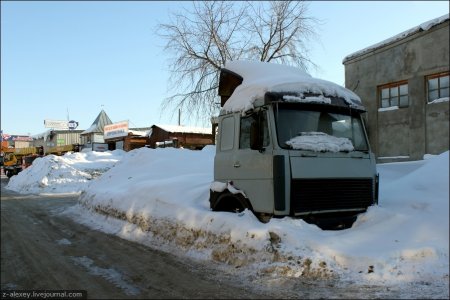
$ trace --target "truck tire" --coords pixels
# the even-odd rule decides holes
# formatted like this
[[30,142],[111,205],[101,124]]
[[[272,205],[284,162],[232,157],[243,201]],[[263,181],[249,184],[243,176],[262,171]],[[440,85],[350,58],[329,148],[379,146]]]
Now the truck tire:
[[314,224],[316,225],[323,230],[342,230],[351,228],[353,224],[356,220],[357,219],[357,215],[347,215],[349,216],[344,216],[332,218],[308,218],[304,219],[307,223]]
[[272,214],[262,213],[256,213],[254,212],[255,215],[261,223],[266,223],[270,222],[270,221],[273,217],[273,215]]
[[234,194],[226,190],[213,200],[210,204],[212,210],[215,211],[237,212],[241,212],[247,209],[252,210],[251,206],[249,202],[242,194],[238,193],[239,194]]

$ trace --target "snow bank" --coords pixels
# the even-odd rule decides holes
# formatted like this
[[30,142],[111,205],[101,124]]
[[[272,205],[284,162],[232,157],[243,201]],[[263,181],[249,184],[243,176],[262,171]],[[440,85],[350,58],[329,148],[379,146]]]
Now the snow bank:
[[[182,256],[187,256],[210,263],[215,262],[232,272],[245,276],[297,278],[335,278],[360,284],[404,285],[406,290],[415,283],[434,291],[437,287],[448,298],[449,254],[449,152],[414,162],[380,164],[377,168],[380,173],[380,203],[359,216],[352,228],[340,231],[325,231],[302,220],[286,217],[261,224],[249,210],[241,213],[213,212],[209,209],[209,187],[223,189],[223,185],[212,184],[215,147],[207,146],[201,151],[168,148],[162,149],[139,148],[126,153],[122,151],[67,154],[63,157],[49,156],[36,160],[36,164],[11,179],[8,188],[15,187],[19,191],[60,193],[69,191],[81,193],[79,203],[65,212],[76,220],[96,229]],[[110,168],[98,177],[92,176],[92,170]]]
[[344,231],[324,231],[299,219],[290,218],[274,219],[265,224],[259,222],[251,212],[236,213],[212,212],[209,208],[209,189],[213,180],[214,146],[200,151],[173,149],[140,149],[132,151],[123,159],[123,163],[108,171],[90,185],[80,196],[80,203],[94,212],[112,216],[125,222],[114,230],[91,217],[86,223],[110,232],[115,232],[120,236],[169,251],[207,261],[213,260],[239,269],[242,274],[272,274],[276,276],[322,278],[334,277],[371,283],[394,284],[419,281],[448,280],[449,219],[448,200],[448,152],[424,161],[409,163],[409,167],[399,164],[380,165],[381,181],[380,205],[369,209],[367,213],[361,214],[352,228]]
[[119,161],[125,153],[123,150],[116,150],[112,152],[97,152],[93,151],[73,153],[71,152],[67,153],[63,156],[50,155],[35,159],[32,165],[10,179],[6,188],[21,193],[80,193],[92,179],[100,175]]
[[162,218],[172,216],[179,209],[182,215],[200,208],[208,208],[208,204],[200,200],[208,199],[209,185],[212,181],[212,168],[215,151],[209,150],[210,146],[201,151],[195,151],[183,149],[167,148],[150,149],[146,148],[135,149],[124,156],[120,164],[106,172],[94,182],[82,194],[80,198],[83,202],[104,207],[110,207],[130,214],[155,215]]

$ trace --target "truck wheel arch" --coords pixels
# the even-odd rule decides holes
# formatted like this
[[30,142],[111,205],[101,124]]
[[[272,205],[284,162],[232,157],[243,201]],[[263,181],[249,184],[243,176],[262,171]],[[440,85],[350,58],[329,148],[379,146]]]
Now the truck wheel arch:
[[233,194],[228,190],[224,190],[226,191],[220,192],[210,191],[210,208],[214,211],[240,212],[246,209],[253,211],[250,201],[246,198],[240,193]]

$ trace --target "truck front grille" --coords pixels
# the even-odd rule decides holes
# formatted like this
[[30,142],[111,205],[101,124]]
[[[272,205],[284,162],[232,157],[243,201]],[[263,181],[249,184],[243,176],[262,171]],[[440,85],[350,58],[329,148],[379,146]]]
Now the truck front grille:
[[313,212],[355,209],[361,208],[365,209],[369,206],[373,204],[373,179],[296,179],[291,181],[291,212],[294,214],[300,214],[309,212]]

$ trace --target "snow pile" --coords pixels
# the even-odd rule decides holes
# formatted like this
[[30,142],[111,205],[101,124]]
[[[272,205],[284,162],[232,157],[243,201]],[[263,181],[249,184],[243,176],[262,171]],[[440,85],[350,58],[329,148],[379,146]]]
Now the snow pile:
[[335,277],[366,282],[388,284],[423,281],[433,284],[434,279],[441,283],[448,281],[449,219],[448,200],[448,152],[424,161],[408,163],[409,168],[400,163],[379,165],[381,177],[380,205],[369,209],[367,213],[361,214],[352,228],[344,231],[324,231],[299,219],[290,218],[274,219],[265,224],[259,222],[250,211],[240,213],[212,212],[209,208],[209,188],[213,179],[214,147],[208,147],[201,151],[170,149],[140,149],[130,152],[121,163],[93,182],[80,196],[80,202],[91,211],[123,220],[123,224],[113,226],[103,222],[94,214],[84,220],[87,224],[132,240],[170,251],[208,261],[212,260],[239,269],[240,273],[290,277]]
[[[212,184],[215,146],[209,146],[200,151],[168,148],[162,149],[139,148],[127,153],[107,152],[85,154],[80,153],[40,159],[41,165],[35,165],[12,179],[10,185],[17,185],[20,178],[33,177],[35,181],[41,181],[44,173],[48,179],[46,188],[35,188],[56,193],[67,190],[82,191],[79,200],[79,204],[64,212],[78,221],[99,230],[166,251],[208,262],[212,261],[231,273],[235,272],[248,278],[338,278],[343,281],[361,284],[379,284],[385,286],[404,286],[403,291],[409,291],[412,283],[448,298],[449,250],[449,151],[437,156],[427,156],[425,161],[394,163],[377,165],[380,176],[380,193],[379,206],[370,207],[366,213],[360,214],[352,228],[340,231],[325,231],[302,220],[289,217],[274,219],[267,223],[261,223],[249,210],[241,213],[213,212],[209,209],[209,186],[221,189],[225,187]],[[108,165],[110,169],[97,178],[64,183],[56,180],[69,175],[58,176],[63,168],[85,172],[87,164],[98,165],[100,160],[112,160]],[[111,168],[113,159],[121,161]],[[80,175],[71,178],[84,177]]]
[[155,149],[143,148],[136,149],[128,153],[116,167],[111,169],[91,183],[90,187],[83,192],[80,197],[81,202],[91,207],[98,206],[100,210],[113,210],[125,213],[131,216],[138,215],[159,218],[185,216],[191,214],[194,218],[199,209],[204,210],[209,208],[208,203],[204,201],[209,196],[209,185],[213,181],[212,169],[215,152],[215,147],[207,146],[201,151],[170,148],[159,148]]
[[[226,63],[225,68],[238,74],[243,78],[242,84],[238,86],[230,97],[225,103],[222,109],[226,112],[233,112],[246,111],[253,108],[253,103],[258,99],[263,98],[266,92],[291,92],[299,94],[300,98],[304,98],[303,94],[308,93],[317,94],[323,100],[324,96],[335,97],[341,97],[350,105],[359,108],[363,107],[360,98],[353,92],[341,86],[331,82],[314,78],[300,69],[294,67],[272,63],[251,61],[231,61]],[[290,97],[289,102],[295,99]]]
[[97,152],[91,151],[74,153],[70,152],[62,156],[48,155],[34,160],[32,165],[10,179],[7,188],[21,193],[78,193],[82,191],[93,178],[97,177],[110,168],[121,159],[125,152],[122,150],[116,150],[112,152]]
[[308,150],[316,152],[334,152],[347,151],[349,152],[354,150],[354,147],[351,141],[347,138],[343,138],[331,136],[325,133],[319,132],[303,132],[299,135],[285,142],[294,149],[301,150]]
[[233,194],[241,194],[245,197],[247,198],[246,194],[241,190],[238,189],[233,186],[232,182],[229,181],[225,183],[223,182],[217,181],[215,181],[211,183],[210,188],[211,191],[218,192],[220,193],[226,190]]

